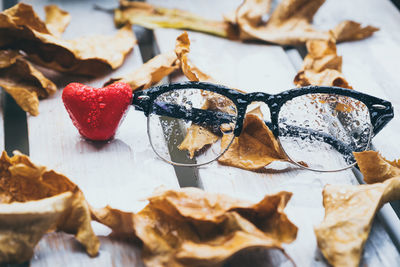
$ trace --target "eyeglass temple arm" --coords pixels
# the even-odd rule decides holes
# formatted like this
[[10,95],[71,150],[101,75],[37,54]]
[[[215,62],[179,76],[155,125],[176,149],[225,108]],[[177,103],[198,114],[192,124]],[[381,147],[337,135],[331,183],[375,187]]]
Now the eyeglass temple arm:
[[[349,155],[354,151],[353,147],[355,147],[355,143],[347,144],[330,135],[326,133],[307,128],[302,127],[293,125],[286,125],[286,129],[280,128],[280,133],[282,132],[283,136],[298,137],[304,139],[312,137],[317,140],[328,144],[335,148],[338,152],[344,155]],[[267,126],[271,129],[272,125],[271,122],[265,122]]]
[[235,116],[224,112],[215,111],[211,110],[205,110],[196,108],[192,108],[188,109],[182,105],[172,104],[164,102],[154,102],[152,111],[150,112],[162,116],[167,116],[191,121],[196,124],[217,125],[221,125],[225,123],[229,123],[236,122]]
[[[191,121],[195,124],[216,125],[221,125],[225,123],[230,123],[235,122],[235,116],[227,113],[210,110],[206,110],[195,108],[187,109],[183,106],[164,102],[154,102],[152,113],[163,116],[167,116]],[[328,134],[310,129],[292,125],[285,129],[287,136],[294,137],[301,137],[302,135],[311,136],[330,145],[342,154],[347,155],[352,153],[354,144],[348,145]],[[264,121],[267,126],[271,129],[273,128],[271,122]],[[280,129],[281,132],[284,129]]]

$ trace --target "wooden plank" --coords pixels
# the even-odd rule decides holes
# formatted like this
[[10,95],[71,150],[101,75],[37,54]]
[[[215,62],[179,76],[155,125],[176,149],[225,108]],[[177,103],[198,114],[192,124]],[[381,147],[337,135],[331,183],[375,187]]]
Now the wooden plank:
[[[260,174],[229,167],[222,166],[215,162],[198,169],[200,178],[205,190],[214,192],[225,193],[233,196],[256,201],[266,194],[283,190],[294,191],[294,195],[286,210],[293,222],[300,227],[297,240],[292,244],[286,246],[288,252],[299,266],[317,265],[324,264],[317,247],[313,230],[313,226],[319,223],[323,217],[322,197],[321,192],[324,185],[329,183],[333,184],[358,183],[350,170],[337,173],[319,173],[301,170],[292,170],[285,172],[276,172],[272,170],[266,173]],[[296,72],[282,48],[263,44],[244,44],[198,33],[190,32],[191,46],[191,52],[190,57],[197,66],[218,81],[250,92],[259,91],[275,93],[294,87],[292,81]],[[372,266],[379,264],[386,266],[394,266],[400,264],[399,254],[379,221],[375,221],[370,238],[367,242],[363,259],[364,263]],[[229,11],[240,2],[228,1],[217,4],[206,1],[199,3],[188,3],[184,1],[159,1],[153,0],[149,2],[164,6],[177,7],[189,10],[210,18],[220,18],[222,13]],[[156,29],[155,34],[161,52],[173,49],[174,41],[181,31],[166,29]],[[213,8],[204,8],[206,5]]]
[[[95,143],[85,140],[80,136],[70,120],[61,100],[62,89],[68,82],[77,81],[98,87],[111,77],[119,77],[123,74],[130,72],[142,64],[140,52],[137,45],[122,67],[106,76],[91,80],[81,77],[74,77],[49,73],[51,78],[54,78],[60,90],[53,96],[40,102],[40,114],[36,117],[28,117],[30,150],[32,160],[66,175],[81,188],[90,204],[95,207],[101,207],[107,205],[127,211],[139,211],[146,203],[145,198],[153,192],[155,188],[162,186],[169,188],[177,188],[178,184],[173,167],[159,160],[150,147],[146,133],[146,117],[140,112],[130,109],[115,138],[109,142],[101,143]],[[136,265],[138,260],[138,254],[127,245],[103,238],[99,256],[91,259],[85,254],[75,240],[66,235],[50,234],[40,242],[31,264],[37,266],[49,265],[56,266],[66,263],[79,266],[96,265],[107,266],[114,265],[119,266]],[[71,23],[64,35],[65,38],[73,38],[90,34],[113,34],[116,30],[113,23],[112,15],[92,8],[95,3],[106,6],[109,1],[52,1],[25,1],[34,5],[35,9],[43,16],[42,7],[47,4],[55,4],[71,13],[72,19]],[[93,222],[96,234],[105,236],[110,231],[105,227]]]

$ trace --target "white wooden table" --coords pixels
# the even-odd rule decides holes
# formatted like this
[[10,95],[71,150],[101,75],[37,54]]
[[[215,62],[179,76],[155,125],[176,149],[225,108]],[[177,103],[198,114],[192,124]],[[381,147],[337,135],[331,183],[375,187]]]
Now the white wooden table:
[[[61,100],[61,90],[54,95],[40,102],[40,115],[36,117],[27,116],[27,137],[30,156],[35,163],[42,164],[66,175],[81,188],[90,204],[96,207],[109,206],[127,211],[138,211],[146,204],[143,200],[158,187],[179,188],[183,180],[194,181],[206,191],[223,193],[236,197],[257,201],[267,194],[283,190],[295,193],[286,210],[289,217],[299,228],[297,240],[284,248],[299,266],[327,266],[316,245],[313,227],[323,219],[322,189],[326,183],[359,183],[353,170],[335,173],[322,173],[300,170],[278,173],[271,171],[264,173],[256,173],[214,163],[194,169],[175,168],[156,157],[149,144],[146,132],[146,118],[142,112],[130,110],[113,141],[103,144],[90,143],[81,138],[68,117]],[[351,19],[382,28],[366,41],[338,44],[338,54],[343,55],[343,71],[349,82],[357,90],[392,101],[395,109],[400,106],[400,77],[398,73],[400,66],[400,12],[387,0],[367,0],[339,1],[328,0],[316,15],[315,22],[317,27],[326,29],[345,19]],[[191,59],[205,72],[211,74],[215,80],[249,92],[256,91],[275,93],[294,87],[292,81],[302,61],[297,50],[286,50],[278,46],[235,42],[199,33],[190,32],[191,46]],[[89,258],[82,248],[71,236],[60,233],[47,234],[40,242],[30,263],[33,266],[57,266],[63,264],[70,266],[142,266],[140,259],[140,249],[134,245],[110,239],[106,228],[94,222],[94,227],[102,242],[99,257]],[[36,11],[43,16],[43,5],[56,4],[72,14],[72,21],[64,35],[67,39],[95,33],[112,34],[115,30],[112,15],[92,9],[95,3],[105,7],[116,7],[116,1],[102,1],[30,0],[25,2],[33,5]],[[400,266],[400,255],[396,245],[400,239],[400,222],[390,206],[386,204],[375,221],[363,255],[362,266]],[[240,4],[240,0],[224,1],[152,0],[148,2],[168,7],[180,7],[212,19],[221,19],[223,14],[232,10]],[[142,56],[137,45],[120,69],[104,77],[89,81],[79,77],[52,75],[60,90],[69,82],[77,81],[100,87],[107,79],[130,72],[142,64]],[[399,157],[400,139],[400,118],[396,116],[373,141],[374,147],[390,158]],[[154,40],[160,52],[168,51],[174,48],[176,37],[183,31],[168,29],[156,29],[154,33]],[[259,252],[235,257],[229,262],[228,266],[265,266],[267,254]],[[6,145],[0,137],[0,147],[11,149],[7,142],[11,139],[6,136]],[[3,123],[0,123],[0,135],[4,132]]]

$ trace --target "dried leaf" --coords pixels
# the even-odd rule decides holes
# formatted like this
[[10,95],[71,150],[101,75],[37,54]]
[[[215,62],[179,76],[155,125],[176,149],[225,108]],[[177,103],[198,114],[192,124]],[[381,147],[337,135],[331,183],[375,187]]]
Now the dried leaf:
[[[272,43],[283,45],[295,45],[302,44],[310,40],[329,40],[331,37],[331,33],[313,28],[311,24],[313,17],[325,0],[283,0],[272,13],[268,20],[264,22],[263,17],[269,14],[271,0],[245,0],[236,10],[233,16],[232,13],[225,17],[226,20],[239,28],[239,35],[241,40],[253,39],[257,39]],[[370,36],[377,28],[370,26],[363,28],[358,23],[351,21],[344,21],[337,26],[333,31],[338,41],[346,41],[363,39]]]
[[57,89],[56,85],[46,78],[21,55],[17,51],[11,50],[0,50],[0,86],[13,97],[19,106],[25,111],[34,116],[38,115],[39,97],[44,98],[54,93]]
[[46,26],[50,33],[55,36],[60,37],[65,30],[68,25],[69,25],[71,18],[70,14],[66,11],[62,10],[55,5],[47,5],[49,6],[45,6],[45,10],[46,16],[45,20]]
[[137,42],[130,26],[128,25],[119,30],[114,36],[99,36],[83,37],[71,40],[64,40],[51,34],[45,23],[38,18],[31,6],[20,3],[0,14],[0,46],[11,46],[15,48],[21,49],[27,53],[31,60],[43,66],[59,71],[79,74],[84,75],[98,76],[112,69],[118,68],[123,62],[126,56]]
[[[190,40],[186,31],[177,37],[175,48],[175,52],[177,57],[179,61],[180,68],[185,76],[191,81],[204,81],[212,82],[213,80],[211,77],[203,72],[190,62],[188,58],[188,55],[190,51]],[[201,126],[193,124],[187,130],[185,138],[182,142],[178,147],[178,149],[183,150],[188,150],[190,158],[193,158],[196,152],[201,151],[205,147],[213,144],[218,141],[219,137],[209,130]],[[209,93],[207,96],[205,95],[206,100],[202,108],[204,109],[219,110],[213,103],[212,97]]]
[[383,157],[377,152],[373,151],[366,151],[362,152],[353,152],[358,165],[363,175],[365,182],[369,184],[383,182],[388,179],[396,176],[400,176],[400,160],[396,160],[392,161],[387,160]]
[[134,214],[129,212],[120,211],[109,206],[98,209],[91,208],[91,212],[93,220],[100,222],[105,225],[114,230],[113,234],[122,236],[126,237],[129,235],[133,236],[135,234],[133,224],[133,218]]
[[336,45],[333,39],[327,40],[316,40],[308,41],[307,44],[308,53],[304,60],[302,68],[297,74],[294,79],[294,83],[298,86],[318,85],[323,86],[334,86],[352,89],[352,88],[341,73],[342,63],[342,57],[337,55],[336,50]]
[[318,8],[323,4],[324,0],[307,1],[305,0],[285,0],[280,3],[271,15],[268,21],[265,24],[262,19],[264,15],[268,14],[271,0],[256,1],[254,0],[246,0],[242,5],[237,8],[236,13],[236,23],[240,32],[240,39],[257,39],[282,45],[295,45],[304,43],[308,40],[313,39],[329,39],[329,34],[325,32],[316,30],[312,28],[310,23]]
[[104,86],[108,85],[115,82],[124,82],[129,84],[133,91],[146,89],[159,82],[163,78],[171,73],[178,68],[177,61],[177,55],[172,51],[162,54],[158,55],[148,61],[139,68],[133,72],[121,78],[114,78],[105,83]]
[[191,159],[194,157],[195,153],[199,151],[203,148],[209,145],[211,145],[218,141],[219,137],[207,129],[201,126],[194,124],[192,124],[187,130],[186,135],[184,139],[180,145],[179,144],[178,149],[183,150],[187,150],[189,153]]
[[[242,131],[239,137],[236,137],[229,148],[218,160],[219,163],[249,170],[258,170],[263,168],[272,162],[277,160],[280,161],[287,161],[287,158],[273,134],[265,124],[264,121],[254,114],[247,114],[244,122]],[[230,142],[232,136],[223,136],[221,147],[226,147],[226,142]]]
[[125,25],[126,23],[135,24],[151,29],[160,28],[158,27],[185,29],[203,32],[227,38],[234,38],[233,30],[231,28],[230,24],[223,21],[215,21],[209,20],[184,10],[163,8],[164,7],[156,7],[147,3],[126,1],[120,1],[120,7],[114,11],[114,19],[117,26]]
[[211,77],[200,70],[194,65],[190,62],[188,58],[188,54],[190,51],[190,41],[187,33],[186,31],[177,37],[175,48],[175,52],[180,63],[180,67],[184,75],[191,81],[200,81],[204,82],[209,81],[207,82],[212,82],[213,80]]
[[303,63],[302,70],[312,70],[316,72],[320,72],[326,69],[332,69],[341,72],[342,64],[342,57],[337,55],[337,51],[335,41],[331,39],[329,40],[319,40],[307,41],[306,45],[308,53],[304,59]]
[[379,30],[380,29],[372,26],[361,27],[361,24],[353,21],[343,21],[335,27],[332,31],[333,34],[337,42],[352,41],[364,39],[372,35],[374,32]]
[[326,185],[323,192],[323,202],[325,209],[325,216],[323,222],[315,228],[318,245],[328,262],[333,266],[359,266],[360,259],[364,245],[368,237],[370,231],[374,216],[381,206],[387,202],[400,199],[400,177],[398,176],[381,183],[377,183],[369,185]]
[[331,69],[327,69],[318,73],[317,72],[305,70],[306,71],[301,71],[295,76],[294,83],[298,86],[318,85],[323,86],[335,86],[339,87],[353,89],[348,83],[342,73]]
[[96,256],[100,244],[91,227],[91,220],[89,208],[80,189],[64,176],[44,167],[34,165],[26,155],[17,154],[10,158],[4,151],[0,160],[0,207],[1,217],[4,221],[1,237],[0,262],[10,261],[21,262],[28,260],[32,256],[34,247],[40,239],[43,234],[51,230],[60,230],[69,233],[74,234],[77,240],[84,245],[88,254],[92,256]]
[[0,204],[0,223],[2,230],[0,236],[0,263],[6,263],[14,262],[19,263],[27,261],[33,256],[35,246],[46,232],[53,227],[58,220],[68,204],[72,196],[71,191],[51,197],[36,201],[31,201],[23,203],[14,202],[10,204]]
[[[149,198],[149,204],[142,210],[133,216],[133,227],[137,237],[143,242],[144,249],[142,255],[144,262],[148,266],[221,266],[225,260],[241,250],[254,247],[275,248],[283,251],[282,243],[290,243],[295,240],[297,233],[297,227],[291,223],[283,211],[292,194],[288,192],[283,192],[267,196],[257,204],[253,204],[225,196],[220,194],[208,193],[196,188],[185,188],[185,189],[165,191]],[[105,223],[110,226],[114,225],[114,233],[119,231],[118,224],[112,223]],[[108,218],[108,222],[115,212],[111,212],[108,216],[100,216]],[[120,221],[121,216],[117,213],[115,221]],[[130,221],[129,215],[125,220]]]

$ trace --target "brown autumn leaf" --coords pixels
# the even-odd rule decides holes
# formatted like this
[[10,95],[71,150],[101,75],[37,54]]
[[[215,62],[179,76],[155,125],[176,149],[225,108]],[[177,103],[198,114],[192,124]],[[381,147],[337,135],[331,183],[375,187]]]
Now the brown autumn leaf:
[[400,176],[400,160],[390,161],[381,156],[378,152],[374,151],[366,151],[362,152],[354,152],[354,156],[361,171],[363,175],[365,182],[369,184],[383,182],[386,180],[396,176]]
[[361,24],[353,21],[352,21],[347,20],[340,23],[333,29],[332,30],[333,35],[337,42],[353,41],[358,40],[364,39],[372,35],[374,32],[379,30],[380,29],[372,26],[370,26],[362,27]]
[[[188,55],[190,51],[190,40],[186,31],[179,35],[176,40],[175,52],[178,59],[180,68],[185,76],[191,81],[213,82],[213,79],[208,75],[203,72],[190,62]],[[204,127],[198,125],[192,124],[187,130],[185,138],[182,142],[178,147],[178,149],[183,150],[187,150],[189,153],[189,157],[193,158],[196,152],[201,151],[205,147],[213,144],[218,141],[219,137],[211,131]],[[212,103],[216,102],[211,99],[213,98],[209,93],[203,97],[205,97],[205,101],[202,109],[207,109],[218,110],[218,108]]]
[[[247,114],[245,118],[242,131],[239,137],[236,137],[229,148],[218,160],[219,163],[244,169],[256,171],[261,169],[268,165],[274,161],[286,161],[288,160],[285,154],[282,150],[278,142],[269,128],[265,124],[263,120],[255,114]],[[226,146],[226,142],[230,142],[232,137],[230,136],[224,136],[222,139],[222,147]]]
[[400,175],[387,180],[382,183],[378,183],[361,185],[326,185],[323,191],[323,202],[325,209],[325,216],[323,222],[314,228],[317,239],[318,246],[326,259],[333,266],[339,266],[354,267],[359,266],[360,260],[364,246],[369,234],[374,217],[376,213],[382,205],[388,202],[400,199]]
[[187,150],[191,159],[194,157],[196,152],[201,151],[205,147],[213,144],[219,140],[219,136],[215,134],[211,131],[201,126],[193,124],[186,130],[186,135],[183,141],[179,144],[178,149],[181,150]]
[[[238,26],[240,39],[244,40],[251,39],[256,39],[281,45],[296,45],[303,44],[310,40],[328,40],[332,37],[330,32],[315,29],[311,24],[314,16],[325,0],[283,0],[274,10],[266,22],[262,19],[270,13],[271,0],[245,0],[236,10],[235,12],[230,14],[225,17],[226,21]],[[334,35],[338,41],[346,41],[359,40],[368,37],[379,29],[371,26],[361,27],[360,24],[352,21],[344,21],[333,29]]]
[[226,22],[209,20],[187,11],[178,9],[170,9],[161,7],[157,7],[147,3],[140,2],[124,1],[122,0],[118,9],[114,10],[114,19],[117,26],[121,26],[129,23],[134,25],[135,24],[151,29],[160,28],[158,27],[168,28],[187,29],[206,33],[227,38],[234,38],[235,36],[232,28],[230,24]]
[[121,229],[119,225],[133,227],[132,231],[122,226],[123,232],[132,232],[143,242],[143,251],[142,256],[144,263],[148,266],[221,266],[229,257],[242,250],[255,247],[274,248],[283,251],[282,243],[290,243],[295,240],[297,233],[297,228],[287,217],[283,211],[292,194],[284,191],[273,195],[266,195],[263,200],[255,204],[231,198],[222,194],[208,193],[196,188],[187,188],[183,189],[165,191],[151,197],[147,206],[137,214],[129,214],[117,211],[110,208],[102,209],[100,216],[95,209],[92,217],[111,228],[116,235]]
[[16,154],[11,158],[4,151],[0,159],[0,208],[2,227],[0,242],[0,262],[23,262],[28,260],[32,257],[34,248],[42,235],[50,231],[58,230],[75,235],[76,239],[83,245],[90,256],[96,256],[100,244],[91,227],[91,220],[89,207],[82,193],[77,186],[64,176],[44,167],[33,164],[27,156],[20,154]]
[[179,60],[181,69],[184,75],[191,81],[213,82],[213,79],[208,75],[203,72],[190,62],[188,55],[190,51],[190,40],[186,31],[179,35],[176,40],[175,51],[176,55]]
[[49,6],[45,6],[45,11],[46,15],[45,22],[47,28],[51,34],[55,36],[60,37],[67,27],[70,22],[71,18],[70,14],[66,11],[62,10],[55,5],[47,5]]
[[323,86],[334,86],[352,89],[341,72],[342,64],[342,57],[337,55],[336,46],[335,42],[332,38],[328,40],[314,40],[306,42],[308,53],[304,59],[302,69],[297,74],[294,79],[294,84],[298,86],[318,85]]
[[114,78],[105,83],[104,86],[108,85],[115,82],[124,82],[129,84],[133,91],[146,89],[157,83],[166,76],[170,74],[177,69],[178,69],[177,58],[176,54],[172,51],[158,55],[151,59],[136,70],[135,71],[120,78]]
[[18,105],[25,111],[34,116],[38,115],[39,98],[44,98],[54,93],[57,89],[55,84],[43,76],[44,75],[33,66],[20,54],[14,50],[0,50],[0,86],[13,97]]
[[[36,14],[30,5],[20,3],[0,14],[0,48],[5,46],[23,50],[28,55],[31,60],[40,65],[62,72],[66,72],[92,76],[97,76],[121,66],[126,56],[137,42],[129,24],[122,28],[113,36],[105,36],[101,35],[84,37],[70,40],[65,40],[52,34],[45,24]],[[64,27],[65,21],[61,21],[58,30]],[[50,19],[54,31],[54,20]]]

